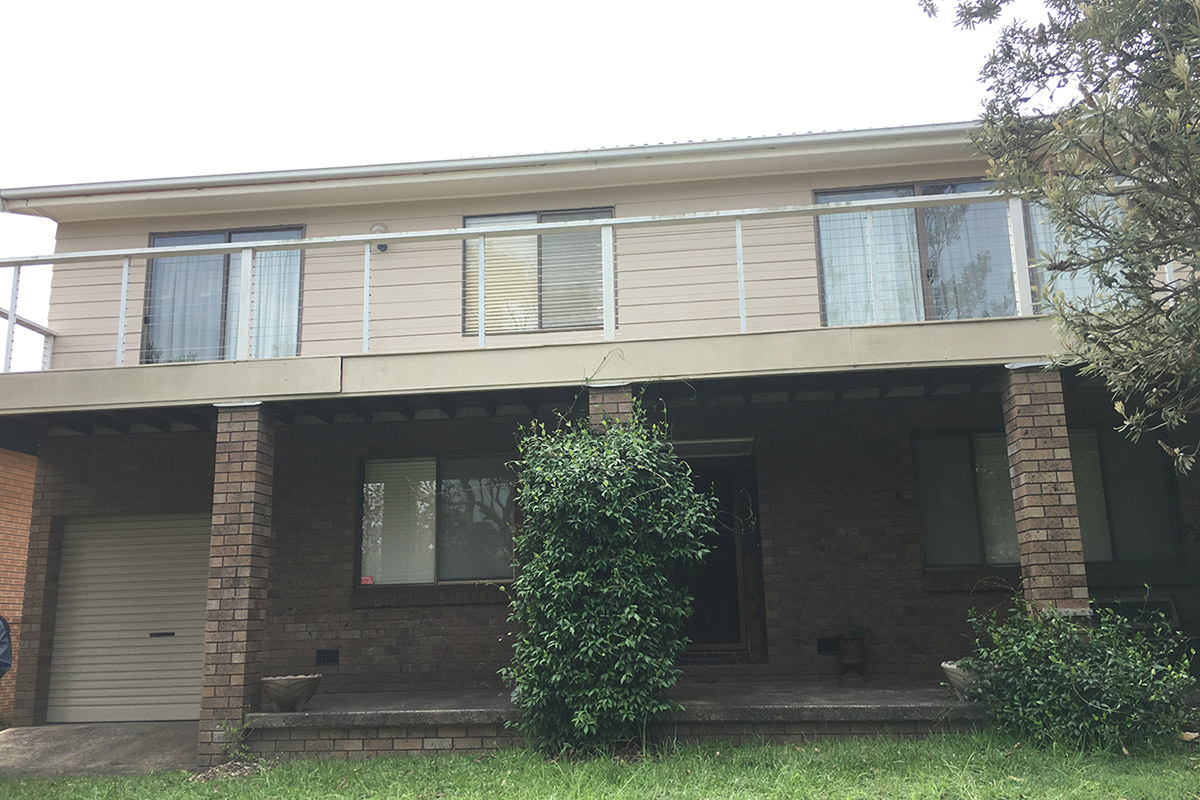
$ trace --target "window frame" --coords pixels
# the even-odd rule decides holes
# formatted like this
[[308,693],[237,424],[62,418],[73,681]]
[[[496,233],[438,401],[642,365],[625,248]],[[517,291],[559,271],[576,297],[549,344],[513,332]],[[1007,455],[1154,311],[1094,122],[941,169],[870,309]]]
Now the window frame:
[[[913,461],[913,478],[916,488],[918,522],[921,532],[922,563],[924,568],[949,570],[970,569],[990,569],[999,570],[1019,566],[1019,549],[1017,562],[991,562],[987,560],[987,547],[985,531],[983,502],[981,502],[978,472],[975,467],[977,452],[975,438],[979,436],[1007,436],[1002,428],[966,428],[940,431],[915,431],[909,439]],[[921,502],[920,484],[917,473],[914,441],[918,439],[965,440],[968,453],[969,472],[972,489],[978,550],[980,557],[978,561],[953,564],[930,564],[923,521],[920,508]]]
[[[492,450],[453,452],[411,452],[400,455],[380,455],[360,456],[357,465],[356,541],[354,561],[353,592],[365,595],[371,594],[406,593],[419,597],[438,596],[439,590],[476,587],[495,587],[509,585],[516,576],[511,573],[507,578],[483,578],[444,580],[438,579],[440,552],[440,513],[434,532],[434,580],[426,582],[363,583],[363,541],[366,506],[365,494],[367,463],[372,462],[431,459],[435,462],[434,487],[440,484],[442,473],[442,459],[447,458],[500,458],[506,463],[515,460],[515,454],[509,451]],[[514,493],[513,504],[513,518],[509,522],[514,528],[520,512]],[[461,602],[488,602],[488,600],[465,600]],[[363,605],[374,605],[368,601]]]
[[[224,236],[226,244],[231,244],[233,235],[253,233],[298,232],[300,240],[306,238],[306,224],[284,224],[277,225],[195,230],[179,230],[153,231],[148,234],[147,247],[153,249],[157,238],[179,236]],[[141,315],[141,326],[138,364],[143,365],[166,363],[189,363],[174,361],[148,361],[147,357],[151,346],[149,321],[153,313],[153,289],[155,258],[150,256],[147,260]],[[223,254],[221,312],[218,346],[220,355],[217,359],[198,363],[235,360],[237,354],[228,354],[226,347],[229,316],[230,272],[230,254]],[[296,310],[297,315],[295,353],[293,357],[301,357],[303,340],[304,283],[306,252],[304,248],[296,248],[299,252],[299,273]],[[253,242],[246,242],[249,248],[253,248]],[[259,357],[252,354],[251,359]]]
[[[920,285],[923,317],[921,323],[943,321],[937,317],[928,242],[928,231],[924,207],[913,208]],[[813,205],[823,204],[818,198],[823,195],[904,189],[912,190],[911,198],[915,200],[921,198],[923,189],[951,184],[978,183],[995,183],[985,177],[968,177],[904,181],[848,187],[813,189],[812,194]],[[814,219],[814,241],[817,263],[818,293],[821,327],[854,327],[849,325],[830,326],[828,321],[825,279],[825,266],[821,251],[820,218],[819,213]],[[1014,316],[1018,307],[1015,285],[1013,288]],[[902,324],[873,321],[865,324]],[[996,203],[1004,203],[1003,198],[998,197]]]
[[[542,233],[528,233],[523,236],[536,236],[537,266],[537,327],[520,330],[486,330],[486,315],[484,323],[486,336],[522,335],[545,333],[599,330],[603,328],[603,309],[598,323],[585,325],[545,327],[544,322],[544,287]],[[537,225],[543,224],[543,215],[594,212],[607,212],[608,217],[597,216],[593,219],[614,219],[616,215],[615,205],[603,206],[587,206],[576,208],[558,208],[496,213],[488,213],[463,215],[463,229],[467,230],[468,220],[491,218],[497,220],[498,225],[503,218],[537,215]],[[461,321],[461,332],[463,337],[478,337],[478,320],[474,330],[469,329],[467,323],[468,308],[477,308],[477,298],[468,297],[467,283],[470,272],[468,268],[468,247],[479,237],[465,237],[462,241],[462,265],[461,284],[462,288]],[[614,297],[616,280],[615,251],[614,253]],[[601,274],[601,291],[603,293],[603,278]]]
[[[978,476],[974,464],[976,450],[974,438],[980,435],[1005,435],[1004,431],[993,428],[966,428],[937,431],[913,431],[910,436],[910,446],[913,457],[913,480],[916,490],[918,523],[921,537],[922,565],[925,570],[953,571],[980,570],[991,572],[1007,570],[1019,566],[1019,548],[1017,562],[988,562],[983,521],[984,509],[980,500]],[[980,557],[979,561],[954,564],[930,564],[926,543],[926,534],[920,508],[921,500],[920,483],[917,473],[914,442],[919,439],[965,439],[970,457],[972,486]],[[1084,560],[1087,567],[1119,567],[1167,563],[1182,556],[1182,531],[1178,485],[1173,472],[1164,468],[1163,475],[1168,505],[1167,510],[1169,529],[1174,555],[1168,558],[1134,559],[1118,557],[1118,540],[1122,535],[1114,524],[1113,511],[1114,481],[1109,464],[1109,456],[1106,451],[1109,446],[1100,434],[1102,426],[1098,424],[1068,425],[1068,436],[1073,433],[1088,432],[1094,437],[1097,451],[1100,485],[1108,530],[1109,546],[1112,558],[1102,560]],[[1159,459],[1166,466],[1164,453]]]
[[[1155,453],[1166,484],[1167,513],[1173,553],[1170,557],[1150,559],[1131,559],[1118,557],[1117,528],[1114,524],[1112,505],[1109,499],[1111,489],[1117,482],[1111,475],[1106,452],[1110,446],[1100,434],[1101,425],[1068,426],[1068,434],[1072,430],[1090,430],[1095,436],[1100,467],[1101,488],[1104,493],[1105,507],[1109,531],[1110,546],[1113,557],[1109,560],[1084,562],[1090,564],[1133,565],[1169,562],[1183,558],[1182,539],[1183,530],[1178,479],[1174,469],[1169,466],[1168,456],[1160,451]],[[1126,441],[1131,446],[1138,446],[1138,443]]]

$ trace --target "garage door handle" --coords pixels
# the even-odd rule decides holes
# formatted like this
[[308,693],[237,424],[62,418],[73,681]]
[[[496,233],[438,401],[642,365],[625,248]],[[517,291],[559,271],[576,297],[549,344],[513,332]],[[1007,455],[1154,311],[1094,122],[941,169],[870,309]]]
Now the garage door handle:
[[150,638],[170,637],[176,636],[174,631],[169,631],[167,632],[150,632],[149,635]]

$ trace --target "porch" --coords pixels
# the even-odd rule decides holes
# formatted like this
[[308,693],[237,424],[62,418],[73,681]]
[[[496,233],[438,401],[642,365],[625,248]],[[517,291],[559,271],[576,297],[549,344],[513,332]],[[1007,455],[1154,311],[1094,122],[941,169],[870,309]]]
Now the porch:
[[[367,398],[308,398],[220,408],[39,415],[46,424],[72,427],[42,440],[22,657],[17,694],[17,724],[127,719],[137,703],[164,703],[147,692],[148,675],[179,680],[161,696],[187,705],[175,719],[200,719],[201,762],[221,760],[226,727],[247,725],[252,749],[281,756],[490,749],[514,744],[508,700],[495,675],[511,658],[507,598],[492,573],[469,574],[481,548],[455,549],[455,508],[442,499],[427,533],[441,559],[420,575],[390,574],[366,520],[367,477],[385,466],[486,478],[494,473],[483,458],[509,459],[520,424],[536,415],[621,413],[635,388],[590,386],[584,397],[566,389]],[[1107,396],[1073,377],[1012,365],[654,383],[636,390],[650,409],[666,409],[676,447],[723,502],[722,531],[696,603],[708,627],[693,631],[677,698],[686,708],[649,733],[657,739],[722,742],[872,734],[912,736],[975,725],[980,711],[953,703],[939,687],[939,663],[969,650],[968,609],[1004,608],[1022,572],[1036,600],[1083,612],[1089,599],[1165,603],[1186,632],[1200,631],[1194,569],[1199,492],[1170,474],[1156,450],[1135,451],[1114,432]],[[305,714],[258,713],[260,676],[322,672],[322,691]],[[869,645],[862,683],[841,685],[840,640],[862,634]],[[95,658],[70,659],[94,638],[134,661],[103,674],[112,684],[94,685]],[[89,600],[89,580],[116,578],[91,552],[112,558],[119,544],[126,573],[104,603]],[[114,628],[94,624],[91,613],[119,619],[126,646],[114,647]],[[178,593],[181,619],[147,619]],[[160,708],[145,708],[145,719],[167,719]]]
[[[669,695],[684,707],[648,729],[648,737],[655,742],[722,742],[734,745],[753,741],[798,742],[814,739],[877,735],[915,737],[935,733],[970,731],[983,723],[984,709],[979,704],[954,700],[947,688],[931,683],[877,683],[860,680],[842,683],[720,682],[683,681]],[[517,717],[507,692],[495,688],[460,691],[426,691],[402,693],[317,693],[302,711],[251,713],[245,717],[249,748],[259,755],[283,758],[319,757],[350,758],[449,751],[489,750],[521,745],[520,735],[507,725]]]

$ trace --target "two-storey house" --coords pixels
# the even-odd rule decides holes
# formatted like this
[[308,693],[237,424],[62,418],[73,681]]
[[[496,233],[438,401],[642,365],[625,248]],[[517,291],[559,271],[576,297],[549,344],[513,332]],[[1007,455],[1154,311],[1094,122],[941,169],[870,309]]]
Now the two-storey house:
[[1200,631],[1195,562],[1200,498],[1153,445],[1122,439],[1104,389],[1045,365],[1057,348],[1042,300],[1047,280],[1035,257],[1055,244],[1039,210],[989,192],[984,162],[969,149],[967,125],[957,124],[499,158],[2,190],[3,210],[57,220],[55,257],[0,260],[29,274],[54,261],[49,326],[6,316],[7,334],[45,338],[46,369],[0,376],[0,436],[36,440],[38,455],[15,714],[18,722],[199,718],[201,756],[218,757],[219,723],[259,707],[259,676],[321,671],[327,694],[494,688],[509,653],[505,583],[511,576],[515,438],[529,419],[623,413],[634,396],[669,421],[679,452],[720,502],[719,534],[698,577],[686,681],[821,683],[839,679],[838,637],[860,629],[868,638],[867,679],[880,684],[937,683],[939,662],[967,651],[967,609],[1006,603],[1006,584],[1068,612],[1148,597],[1194,634]]

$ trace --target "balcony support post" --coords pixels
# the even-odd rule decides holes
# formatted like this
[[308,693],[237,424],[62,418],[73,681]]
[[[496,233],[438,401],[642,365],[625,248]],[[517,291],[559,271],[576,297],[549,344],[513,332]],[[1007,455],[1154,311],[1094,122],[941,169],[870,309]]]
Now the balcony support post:
[[7,372],[11,370],[11,363],[17,317],[17,307],[21,268],[21,265],[14,265],[5,333],[3,356],[3,360],[0,364],[0,372]]
[[236,358],[240,360],[250,358],[252,353],[251,340],[252,328],[254,252],[253,248],[244,248],[241,253],[241,268],[239,288],[239,305],[238,334],[236,352]]
[[125,257],[123,261],[121,286],[120,295],[116,353],[115,362],[118,367],[124,364],[125,356],[129,281],[131,262],[130,257]]
[[485,243],[485,237],[481,236],[477,238],[478,254],[478,272],[477,281],[478,285],[477,304],[478,346],[482,348],[486,342],[486,304],[485,281],[486,264]]
[[1061,376],[1058,371],[1013,363],[1005,373],[1002,398],[1023,592],[1029,602],[1070,614],[1089,614],[1089,595]]
[[1007,211],[1011,251],[1016,308],[1018,316],[1030,316],[1034,313],[1033,308],[1026,233],[1024,218],[1024,209],[1022,199],[1013,197],[1007,201]]
[[743,247],[743,234],[742,219],[738,217],[735,221],[735,236],[739,310],[739,329],[742,334],[747,332],[746,302],[745,289]]
[[603,338],[607,341],[615,340],[616,324],[615,293],[615,269],[613,228],[610,224],[601,228],[601,268],[603,315]]
[[202,689],[199,730],[199,759],[204,767],[222,763],[246,712],[256,710],[260,703],[260,682],[263,653],[267,646],[267,596],[274,530],[272,521],[275,468],[275,417],[272,411],[257,402],[217,405],[217,416]]
[[367,242],[364,246],[363,287],[363,317],[362,350],[364,354],[370,352],[370,330],[371,266],[372,244]]

